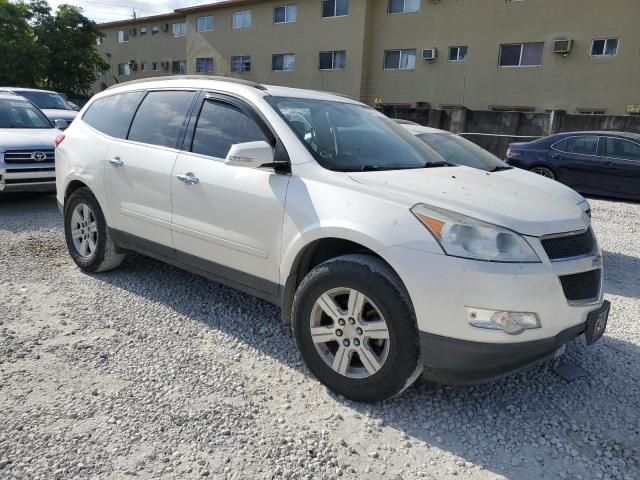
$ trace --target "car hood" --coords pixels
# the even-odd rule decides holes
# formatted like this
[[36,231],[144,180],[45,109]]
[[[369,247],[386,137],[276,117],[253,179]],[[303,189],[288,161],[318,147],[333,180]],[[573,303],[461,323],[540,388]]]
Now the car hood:
[[453,211],[513,230],[524,235],[536,236],[580,230],[588,226],[588,219],[580,205],[584,201],[579,195],[575,196],[560,184],[541,184],[527,176],[505,175],[501,172],[491,173],[472,168],[459,166],[439,168],[350,173],[352,180],[406,203],[409,207],[419,202]]
[[63,133],[59,130],[54,128],[46,129],[15,129],[0,129],[0,152],[11,150],[20,150],[24,149],[33,150],[50,150],[54,148],[54,141],[57,135]]
[[54,121],[59,119],[66,120],[70,122],[77,116],[78,112],[72,110],[52,109],[42,109],[42,111],[50,120]]
[[554,180],[542,176],[519,168],[513,168],[495,173],[515,181],[525,183],[534,188],[547,192],[564,196],[568,200],[579,204],[586,201],[583,196],[574,190],[567,186]]

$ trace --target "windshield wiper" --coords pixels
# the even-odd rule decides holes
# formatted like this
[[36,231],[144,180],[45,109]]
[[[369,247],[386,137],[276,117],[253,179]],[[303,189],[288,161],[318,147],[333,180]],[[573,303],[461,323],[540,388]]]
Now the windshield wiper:
[[438,161],[440,162],[431,162],[427,163],[422,167],[420,168],[436,168],[440,167],[457,166],[457,165],[448,162],[442,161]]
[[497,166],[490,170],[488,171],[491,172],[496,172],[509,170],[513,168],[513,167],[505,165],[503,166]]

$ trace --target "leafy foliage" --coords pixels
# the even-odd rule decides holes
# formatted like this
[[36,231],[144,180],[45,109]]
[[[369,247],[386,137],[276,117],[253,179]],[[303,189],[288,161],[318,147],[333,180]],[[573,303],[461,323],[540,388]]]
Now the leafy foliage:
[[7,0],[0,0],[0,59],[0,84],[14,86],[39,86],[66,93],[71,96],[85,96],[91,85],[96,79],[96,70],[108,68],[108,65],[96,50],[96,41],[101,34],[95,23],[84,16],[81,8],[69,5],[60,5],[54,15],[46,0],[34,0],[27,4],[23,2],[12,3]]

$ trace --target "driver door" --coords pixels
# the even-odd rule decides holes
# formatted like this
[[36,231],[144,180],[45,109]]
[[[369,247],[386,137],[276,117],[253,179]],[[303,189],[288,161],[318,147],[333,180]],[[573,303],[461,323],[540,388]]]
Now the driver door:
[[193,266],[275,297],[279,284],[279,260],[286,192],[290,176],[272,170],[229,165],[224,162],[229,150],[233,144],[263,140],[275,146],[275,138],[249,107],[235,99],[223,96],[206,95],[197,109],[197,118],[192,133],[187,135],[184,150],[179,153],[172,174],[171,186],[173,206],[172,223],[173,242],[180,260]]

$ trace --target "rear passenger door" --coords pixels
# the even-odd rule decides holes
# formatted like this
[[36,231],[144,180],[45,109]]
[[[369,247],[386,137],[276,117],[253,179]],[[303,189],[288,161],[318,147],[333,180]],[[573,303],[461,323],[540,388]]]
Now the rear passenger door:
[[120,139],[112,141],[105,163],[105,185],[113,223],[112,227],[120,231],[152,242],[145,245],[147,249],[153,250],[159,246],[173,248],[171,229],[171,174],[185,130],[187,117],[193,105],[196,95],[195,91],[176,90],[148,91],[137,109],[130,126]]
[[600,177],[603,175],[604,165],[603,159],[598,155],[598,145],[599,137],[596,135],[581,135],[579,136],[572,136],[553,145],[551,154],[550,155],[556,165],[556,170],[559,180],[577,190],[597,190],[599,187]]
[[603,149],[603,154],[605,158],[607,174],[606,184],[607,190],[615,194],[630,195],[640,197],[640,144],[626,139],[613,137],[602,137],[600,142],[604,144]]
[[[256,169],[225,164],[225,158],[233,144],[263,140],[275,146],[276,139],[254,110],[243,102],[231,97],[207,94],[195,109],[183,150],[179,155],[174,168],[171,183],[173,203],[173,240],[179,259],[188,264],[253,289],[255,294],[277,295],[279,280],[279,258],[286,192],[290,176],[268,168]],[[185,175],[198,180],[185,181]]]

